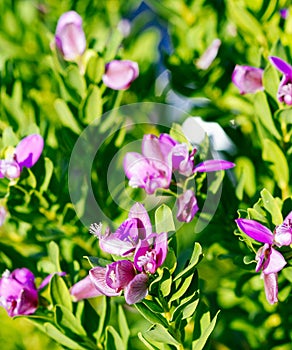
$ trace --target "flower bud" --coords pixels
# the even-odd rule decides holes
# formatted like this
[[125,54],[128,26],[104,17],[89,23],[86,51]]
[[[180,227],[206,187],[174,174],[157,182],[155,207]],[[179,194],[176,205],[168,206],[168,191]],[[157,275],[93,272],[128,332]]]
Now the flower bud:
[[103,76],[103,83],[108,87],[115,90],[123,90],[128,89],[133,81],[138,77],[139,73],[139,68],[137,63],[129,60],[113,60],[106,65],[105,69],[105,73]]
[[263,74],[263,70],[259,68],[248,66],[244,66],[236,65],[232,75],[232,81],[239,89],[241,94],[251,93],[255,93],[256,91],[263,90],[263,85],[262,80]]
[[66,61],[73,61],[83,54],[86,48],[86,40],[84,32],[82,26],[82,19],[80,15],[74,11],[70,11],[65,13],[59,18],[56,29],[55,38],[55,43],[60,52]]

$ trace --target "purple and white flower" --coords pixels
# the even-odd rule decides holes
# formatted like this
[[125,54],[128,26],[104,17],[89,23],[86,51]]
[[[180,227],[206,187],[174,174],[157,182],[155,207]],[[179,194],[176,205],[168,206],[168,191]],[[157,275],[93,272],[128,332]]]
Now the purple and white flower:
[[292,105],[292,66],[280,58],[275,56],[270,56],[269,59],[272,64],[282,73],[283,73],[283,76],[278,88],[277,97],[279,101],[288,105]]
[[241,94],[251,93],[255,93],[256,92],[264,89],[262,80],[263,76],[263,69],[250,66],[238,65],[236,65],[232,74],[232,82],[233,82],[235,86],[237,86],[240,91]]
[[254,220],[248,219],[237,219],[236,222],[241,231],[242,231],[250,237],[264,244],[256,253],[256,262],[257,260],[256,272],[261,271],[261,274],[264,281],[266,297],[269,303],[273,304],[278,301],[277,295],[278,295],[277,273],[282,270],[285,265],[287,264],[282,254],[277,250],[272,247],[275,245],[279,247],[286,245],[290,245],[292,241],[292,225],[291,221],[292,217],[292,212],[290,212],[282,224],[276,227],[273,234],[267,227]]
[[32,272],[26,268],[19,268],[10,273],[7,269],[3,274],[0,280],[0,305],[5,308],[9,316],[11,317],[19,315],[26,315],[31,314],[35,312],[38,306],[38,294],[37,289],[34,282],[35,278]]
[[19,177],[24,167],[31,168],[38,160],[43,150],[44,144],[43,138],[38,134],[33,134],[26,137],[20,141],[16,147],[12,157],[5,159],[0,160],[0,178],[6,177],[9,179],[14,179]]
[[74,11],[70,11],[65,13],[59,18],[56,29],[55,38],[55,42],[56,46],[66,61],[73,61],[77,60],[84,52],[86,48],[86,40],[84,32],[82,26],[82,19],[80,15]]
[[105,85],[110,88],[114,90],[124,90],[128,89],[133,81],[138,77],[139,73],[139,68],[137,63],[133,61],[127,60],[114,60],[108,63],[107,63],[105,68],[105,72],[102,78]]
[[99,240],[99,244],[101,249],[105,252],[115,255],[122,256],[127,256],[133,254],[139,241],[140,240],[144,240],[152,234],[152,226],[147,212],[143,205],[139,203],[135,203],[131,208],[129,212],[128,219],[123,222],[114,233],[109,232],[111,231],[107,227],[104,235],[101,231],[102,227],[101,224],[92,224],[90,227],[90,232],[96,236]]

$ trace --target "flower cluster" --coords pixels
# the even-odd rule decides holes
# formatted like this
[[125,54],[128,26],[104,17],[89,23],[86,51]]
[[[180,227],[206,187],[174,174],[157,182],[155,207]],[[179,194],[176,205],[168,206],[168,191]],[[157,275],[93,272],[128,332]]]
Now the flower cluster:
[[[35,276],[29,269],[25,268],[19,268],[11,272],[7,270],[3,273],[2,278],[0,278],[0,306],[4,307],[11,318],[18,315],[26,315],[33,314],[36,310],[38,306],[38,291],[46,286],[50,281],[53,275],[53,274],[48,275],[43,281],[38,289],[35,284]],[[65,272],[60,272],[59,275],[62,276],[66,274]]]
[[6,159],[0,159],[0,178],[5,178],[12,179],[19,178],[22,171],[24,167],[31,168],[38,160],[43,150],[44,144],[43,138],[37,134],[33,134],[28,136],[21,140],[17,146],[12,154],[7,156]]
[[277,273],[287,264],[282,254],[277,250],[274,247],[288,246],[292,244],[292,213],[291,211],[280,226],[276,226],[273,233],[266,227],[254,220],[248,219],[237,219],[236,222],[241,231],[242,231],[250,237],[264,244],[256,253],[256,262],[257,260],[256,272],[262,271],[261,275],[264,281],[266,297],[269,303],[273,304],[278,301],[278,292]]
[[[70,11],[63,14],[58,21],[55,34],[55,45],[64,60],[69,61],[74,61],[78,63],[83,71],[82,65],[80,64],[80,60],[86,49],[86,38],[83,30],[81,17],[76,11]],[[108,62],[105,66],[105,71],[102,78],[104,85],[114,90],[125,90],[129,88],[131,84],[139,75],[139,68],[136,62],[129,60],[115,60]]]
[[101,229],[101,224],[92,224],[89,231],[98,238],[100,247],[103,251],[113,255],[122,257],[123,259],[110,263],[105,266],[98,266],[94,267],[89,271],[89,275],[71,287],[71,294],[76,301],[81,299],[93,297],[100,295],[117,296],[124,292],[125,299],[128,304],[133,304],[142,300],[148,293],[148,289],[149,279],[163,263],[166,257],[168,249],[167,232],[158,233],[153,233],[151,223],[147,212],[142,204],[136,203],[130,210],[128,219],[124,221],[114,233],[110,232],[108,227],[103,235]]
[[[135,152],[128,152],[125,156],[123,163],[125,173],[129,180],[129,185],[135,188],[138,187],[143,188],[147,194],[154,194],[157,189],[169,189],[172,179],[173,172],[179,177],[181,174],[183,178],[182,182],[185,182],[185,179],[190,177],[199,172],[208,172],[228,169],[234,167],[234,163],[223,160],[207,160],[195,166],[194,159],[197,149],[195,148],[189,152],[187,143],[179,143],[167,134],[162,134],[158,137],[151,134],[147,134],[143,136],[142,145],[142,154]],[[197,202],[193,190],[187,190],[178,197],[178,213],[177,217],[179,221],[190,222],[198,210]]]

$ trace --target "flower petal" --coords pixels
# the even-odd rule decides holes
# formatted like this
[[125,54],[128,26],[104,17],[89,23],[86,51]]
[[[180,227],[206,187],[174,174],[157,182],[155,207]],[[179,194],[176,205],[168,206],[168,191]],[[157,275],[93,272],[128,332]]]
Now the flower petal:
[[269,59],[272,64],[280,71],[284,74],[290,76],[291,78],[292,74],[292,66],[280,58],[275,56],[270,56]]
[[126,301],[129,305],[134,304],[139,302],[147,296],[148,292],[148,277],[146,274],[142,273],[137,275],[136,275],[132,281],[125,287],[124,292],[125,299]]
[[273,242],[273,235],[271,231],[269,229],[258,222],[254,220],[248,219],[237,219],[235,221],[240,229],[242,231],[250,237],[260,242],[265,243],[272,244]]
[[[152,232],[152,225],[147,211],[144,206],[141,203],[137,202],[131,208],[128,215],[129,219],[131,218],[135,218],[139,219],[142,223],[145,229],[145,232],[146,236],[150,235]],[[145,236],[143,237],[139,237],[142,239],[146,238]]]
[[139,73],[139,68],[137,63],[129,60],[113,60],[106,65],[105,73],[103,76],[103,83],[108,87],[115,90],[124,90],[130,87],[131,83],[138,77]]
[[195,172],[209,172],[223,170],[229,169],[234,167],[235,165],[234,163],[224,160],[214,159],[216,160],[207,160],[195,166],[194,171]]
[[266,297],[267,301],[271,304],[278,302],[278,297],[277,299],[278,293],[278,288],[277,273],[264,274],[263,272],[262,276],[264,280],[264,284]]
[[33,134],[26,137],[20,141],[15,150],[15,155],[18,165],[19,163],[20,168],[25,167],[29,168],[33,166],[38,160],[43,150],[44,144],[43,138],[38,134]]
[[56,29],[55,41],[56,45],[64,57],[65,60],[71,61],[76,59],[83,54],[86,48],[86,40],[84,32],[82,26],[82,18],[77,12],[73,11],[68,11],[61,16],[58,21]]
[[199,209],[197,202],[197,200],[193,191],[189,189],[189,190],[185,191],[183,194],[178,197],[177,204],[178,207],[177,216],[178,221],[185,222],[190,222],[198,211]]
[[266,274],[276,273],[283,269],[283,268],[287,263],[284,258],[282,254],[278,251],[273,248],[271,248],[270,253],[266,261],[264,262],[262,271]]
[[120,295],[120,292],[117,292],[113,289],[108,286],[106,282],[106,268],[104,267],[98,267],[100,266],[92,268],[89,272],[89,275],[92,282],[97,290],[102,294],[108,296],[116,296]]
[[103,295],[95,286],[91,279],[89,275],[84,278],[78,282],[73,285],[70,289],[70,293],[73,298],[73,301],[77,302],[79,300],[91,298]]

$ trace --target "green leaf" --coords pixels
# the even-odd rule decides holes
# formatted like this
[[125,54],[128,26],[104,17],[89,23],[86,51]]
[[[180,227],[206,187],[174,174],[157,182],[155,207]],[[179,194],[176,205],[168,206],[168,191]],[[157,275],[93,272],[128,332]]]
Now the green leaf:
[[201,325],[202,327],[202,333],[199,339],[196,340],[192,342],[192,350],[203,350],[206,343],[213,330],[215,327],[217,320],[218,315],[220,311],[218,311],[214,317],[211,322],[208,321]]
[[84,77],[81,75],[79,67],[78,67],[74,65],[70,65],[67,69],[66,83],[82,98],[84,97],[86,89],[86,85]]
[[65,101],[61,99],[56,99],[55,103],[54,101],[54,106],[60,120],[63,126],[67,127],[77,134],[81,134],[81,129],[79,125],[73,115]]
[[156,231],[157,233],[175,231],[175,226],[173,221],[173,217],[171,209],[167,206],[167,205],[163,204],[158,208],[156,209],[155,214],[155,223]]
[[281,211],[281,207],[279,207],[278,201],[275,199],[267,189],[263,189],[261,192],[261,196],[263,201],[263,205],[266,210],[271,214],[273,224],[278,225],[282,224],[283,220],[283,217]]
[[53,163],[49,158],[45,157],[44,159],[45,165],[45,177],[42,184],[40,188],[40,193],[42,193],[45,191],[47,191],[52,175],[53,175],[54,167]]
[[123,309],[122,305],[119,305],[118,308],[118,322],[122,340],[123,340],[124,348],[127,349],[127,346],[130,335],[130,331],[129,329],[127,320]]
[[287,266],[289,267],[285,267],[282,271],[283,276],[290,282],[292,283],[292,266]]
[[110,306],[110,298],[106,296],[104,296],[100,299],[102,299],[102,303],[101,308],[102,311],[100,316],[98,328],[95,334],[97,341],[100,341],[101,338],[104,337],[104,332],[106,325],[107,325],[110,318],[111,307]]
[[19,140],[18,138],[13,131],[12,127],[10,126],[8,127],[7,127],[3,130],[2,139],[2,147],[4,148],[10,146],[14,146],[18,144]]
[[52,278],[50,282],[50,294],[52,301],[53,305],[58,305],[56,304],[62,305],[68,309],[70,311],[72,311],[72,307],[71,296],[67,287],[65,283],[61,277],[59,275],[55,274]]
[[159,350],[161,349],[159,346],[159,348],[151,344],[146,340],[141,332],[139,332],[138,335],[138,337],[146,347],[150,350]]
[[88,349],[83,347],[79,344],[73,340],[68,337],[64,334],[58,329],[53,325],[51,323],[47,323],[44,325],[45,329],[45,333],[52,338],[58,343],[70,349],[75,350],[88,350]]
[[161,313],[165,312],[164,311],[163,307],[159,304],[158,303],[156,300],[157,299],[152,300],[144,299],[143,301],[144,305],[146,305],[152,312],[161,314]]
[[265,69],[263,75],[263,83],[266,93],[268,93],[276,102],[276,98],[279,84],[279,77],[278,73],[276,69],[273,65],[269,64],[268,64]]
[[286,124],[292,124],[292,108],[286,108],[284,109],[279,110],[275,113],[275,117],[279,119],[282,122]]
[[196,242],[195,241],[194,248],[192,254],[192,255],[188,264],[185,268],[185,269],[180,272],[174,279],[173,281],[175,282],[179,279],[185,278],[191,274],[192,272],[193,274],[194,269],[199,262],[202,257],[202,249],[200,244]]
[[169,326],[168,325],[167,322],[164,317],[163,317],[158,314],[153,313],[143,302],[139,302],[141,303],[134,304],[136,308],[146,320],[148,320],[150,323],[159,324],[165,327]]
[[173,249],[169,246],[168,249],[167,256],[162,266],[163,267],[167,267],[171,274],[175,271],[177,264],[177,259]]
[[105,349],[108,350],[118,349],[121,350],[126,350],[126,346],[125,348],[123,341],[117,332],[112,326],[108,326],[106,329],[106,334]]
[[265,35],[262,29],[262,26],[260,22],[240,4],[235,0],[229,0],[227,4],[228,13],[230,18],[242,31],[248,34],[253,38],[255,42],[259,42],[261,45],[265,45],[266,41]]
[[84,119],[83,119],[85,123],[89,124],[101,116],[103,107],[102,99],[100,90],[97,86],[93,85],[91,85],[88,90],[88,93],[86,99],[84,103],[83,111]]
[[288,188],[289,178],[289,170],[288,166],[287,161],[282,151],[277,144],[272,141],[268,139],[264,139],[263,144],[263,159],[268,162],[269,167],[274,174],[274,178],[279,188],[284,189]]
[[169,295],[171,290],[172,282],[172,277],[169,270],[168,269],[164,267],[164,268],[158,270],[159,276],[150,284],[149,289],[150,293],[154,295],[161,293],[163,297],[165,297]]
[[151,326],[151,328],[145,332],[142,333],[144,338],[149,342],[151,343],[151,341],[157,342],[165,344],[168,344],[176,346],[180,346],[181,344],[170,334],[166,328],[159,324],[154,324],[156,325]]
[[96,84],[96,83],[100,82],[104,73],[105,67],[105,63],[103,59],[97,55],[95,51],[91,50],[90,54],[91,56],[88,61],[86,68],[86,74],[90,80],[92,82]]
[[255,169],[254,165],[250,159],[246,157],[238,157],[236,160],[236,166],[234,169],[234,171],[238,180],[238,183],[236,189],[236,196],[241,200],[243,197],[244,192],[250,197],[254,196],[256,192],[256,178]]
[[56,324],[67,333],[69,334],[71,332],[82,337],[86,337],[87,336],[86,332],[82,326],[79,319],[76,318],[69,309],[61,305],[56,305],[55,310],[55,312]]
[[59,246],[53,241],[51,241],[48,246],[48,254],[52,262],[55,266],[55,270],[59,272],[61,272],[60,261]]
[[261,124],[274,136],[280,141],[281,137],[278,131],[275,126],[271,112],[265,93],[261,91],[259,91],[255,94],[254,99],[254,106],[256,114]]
[[196,310],[200,300],[198,291],[195,291],[193,295],[189,297],[187,301],[184,303],[177,306],[173,312],[171,319],[171,322],[175,321],[177,325],[178,324],[182,321],[180,320],[186,319],[193,316]]

